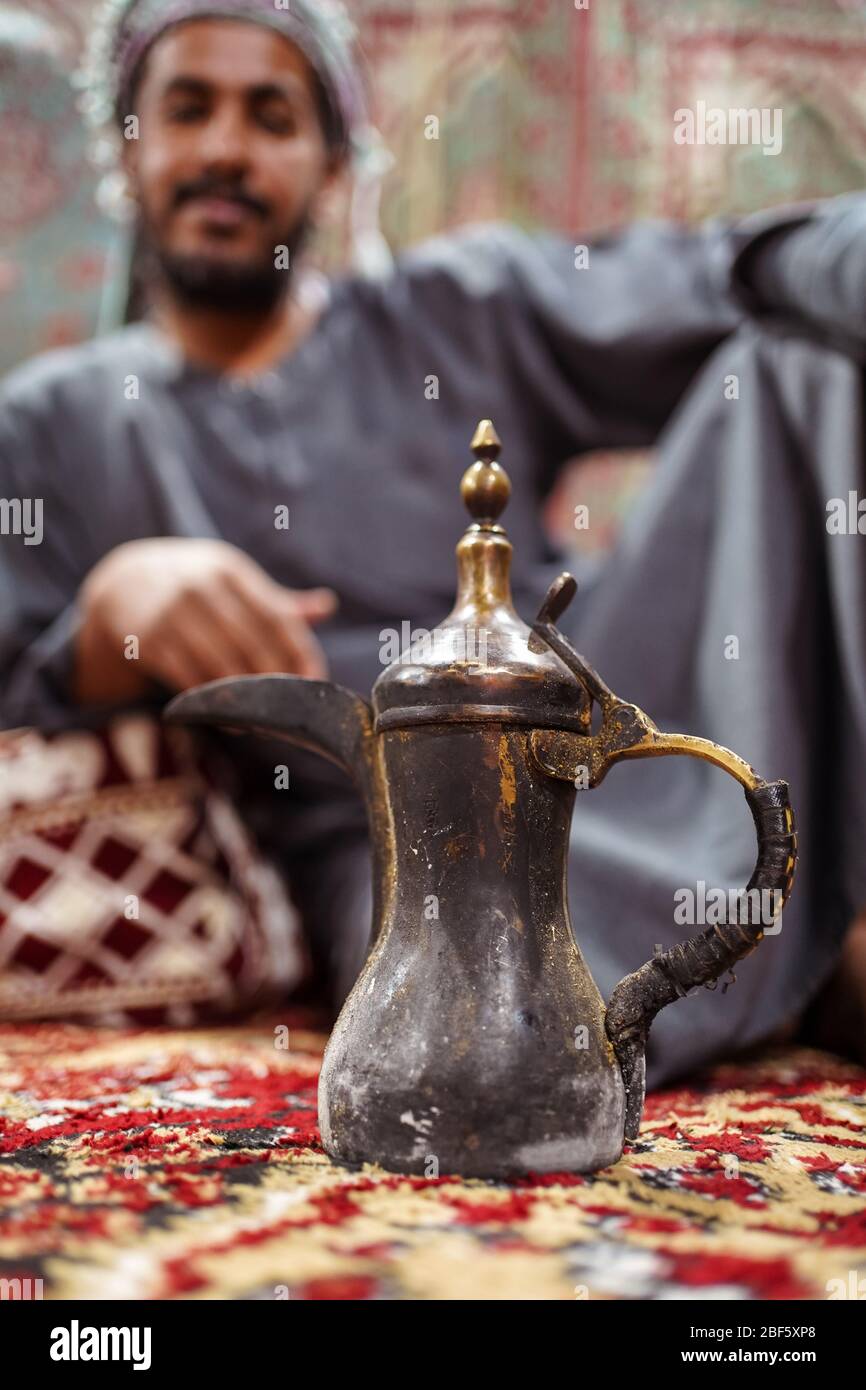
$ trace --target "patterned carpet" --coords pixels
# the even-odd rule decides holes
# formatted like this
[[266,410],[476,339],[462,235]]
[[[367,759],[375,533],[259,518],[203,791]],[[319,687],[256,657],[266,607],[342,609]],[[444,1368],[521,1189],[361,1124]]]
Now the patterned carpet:
[[371,1168],[356,1173],[333,1166],[321,1149],[316,1124],[316,1079],[322,1038],[309,1011],[196,1031],[139,1028],[116,1032],[56,1023],[0,1028],[0,1277],[41,1278],[45,1298],[460,1299],[792,1299],[842,1297],[866,1271],[866,1071],[819,1051],[779,1047],[745,1063],[721,1066],[686,1086],[657,1093],[648,1100],[641,1136],[617,1165],[590,1177],[562,1175],[508,1185],[393,1176]]

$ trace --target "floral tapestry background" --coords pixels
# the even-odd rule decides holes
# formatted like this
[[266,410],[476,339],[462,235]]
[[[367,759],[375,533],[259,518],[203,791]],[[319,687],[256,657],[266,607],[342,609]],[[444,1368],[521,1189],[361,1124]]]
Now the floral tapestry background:
[[[394,250],[469,219],[502,217],[577,234],[643,216],[693,220],[863,187],[866,172],[866,0],[665,0],[663,5],[624,0],[352,0],[374,96],[375,117],[395,160],[383,191],[382,225]],[[122,239],[94,202],[96,184],[70,81],[93,13],[93,0],[0,2],[0,373],[45,347],[79,340],[117,322],[125,303],[126,270]],[[756,145],[678,145],[673,141],[674,111],[701,101],[720,107],[782,108],[784,147],[775,157]],[[581,542],[602,549],[644,470],[638,461],[619,465],[615,509],[597,509],[592,535]],[[611,492],[609,461],[583,468],[582,501]],[[322,240],[320,258],[325,266],[340,264],[347,244],[346,226],[338,220]],[[431,116],[438,120],[438,138],[430,139]]]
[[[526,225],[586,230],[646,215],[693,219],[861,187],[866,171],[866,7],[862,0],[666,0],[662,6],[631,0],[585,0],[586,8],[559,0],[353,0],[381,128],[395,159],[383,197],[383,225],[394,249],[471,218],[508,217]],[[29,0],[0,6],[0,297],[3,307],[0,371],[44,347],[93,333],[114,233],[94,204],[94,182],[69,80],[93,11],[93,0]],[[780,155],[767,157],[758,146],[676,146],[672,140],[673,112],[700,99],[718,107],[782,107],[785,143]],[[439,120],[439,139],[425,138],[431,114]],[[327,256],[337,260],[341,248],[332,234]]]

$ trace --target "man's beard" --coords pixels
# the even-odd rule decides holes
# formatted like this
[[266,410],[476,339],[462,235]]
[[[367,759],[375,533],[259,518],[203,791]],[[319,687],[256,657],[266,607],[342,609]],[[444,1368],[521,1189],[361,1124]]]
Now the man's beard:
[[288,290],[296,260],[312,229],[312,219],[306,211],[297,221],[291,231],[276,243],[271,254],[259,261],[233,262],[229,260],[185,253],[174,253],[160,244],[143,227],[144,253],[150,274],[155,274],[178,304],[191,309],[208,309],[229,314],[246,315],[266,313],[276,307]]

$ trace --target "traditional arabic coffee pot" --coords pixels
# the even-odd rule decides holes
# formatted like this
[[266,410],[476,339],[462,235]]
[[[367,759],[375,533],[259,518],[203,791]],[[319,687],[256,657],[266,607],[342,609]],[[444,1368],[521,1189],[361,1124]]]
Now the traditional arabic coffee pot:
[[[797,842],[786,782],[765,782],[739,756],[703,738],[662,732],[640,708],[617,697],[554,625],[577,589],[568,573],[554,581],[530,629],[512,607],[509,580],[511,545],[498,519],[511,493],[495,430],[485,419],[471,442],[476,461],[463,475],[461,493],[472,520],[457,546],[458,589],[455,606],[429,640],[404,652],[376,680],[370,703],[337,684],[276,674],[222,679],[184,693],[169,705],[169,720],[257,731],[316,751],[350,773],[366,801],[374,865],[374,917],[367,960],[337,1020],[324,1057],[319,1086],[320,1129],[326,1152],[342,1163],[374,1162],[396,1172],[495,1177],[550,1171],[592,1172],[619,1159],[625,1139],[636,1138],[644,1099],[646,1042],[651,1021],[662,1007],[717,978],[758,944],[768,919],[755,903],[773,903],[772,922],[792,889]],[[566,899],[566,862],[575,789],[596,787],[618,760],[686,753],[711,761],[740,781],[757,828],[758,859],[746,893],[738,899],[737,920],[717,925],[653,958],[616,985],[606,1008],[573,936]],[[601,717],[593,734],[593,705]]]

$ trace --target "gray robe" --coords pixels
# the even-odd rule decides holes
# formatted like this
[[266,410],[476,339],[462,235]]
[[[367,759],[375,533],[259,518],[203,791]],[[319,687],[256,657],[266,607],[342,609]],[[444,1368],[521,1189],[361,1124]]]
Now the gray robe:
[[[403,253],[387,281],[336,278],[326,312],[296,352],[247,385],[185,363],[153,327],[141,323],[77,348],[44,355],[12,373],[0,392],[0,496],[44,499],[43,544],[0,536],[0,710],[3,726],[67,727],[103,720],[112,711],[76,709],[68,693],[80,582],[103,553],[129,539],[162,535],[219,536],[246,550],[283,585],[331,585],[341,598],[339,615],[319,631],[334,680],[366,695],[379,672],[383,629],[436,626],[454,600],[454,544],[466,523],[457,488],[478,418],[494,419],[514,492],[504,520],[513,543],[515,605],[528,621],[563,563],[544,534],[540,509],[565,459],[592,448],[659,446],[655,476],[602,569],[579,566],[580,596],[560,623],[618,694],[643,706],[660,727],[703,735],[733,747],[766,777],[788,779],[801,833],[801,871],[781,929],[738,967],[735,988],[699,992],[661,1012],[653,1027],[647,1061],[649,1085],[771,1034],[803,1008],[832,968],[847,921],[866,901],[864,543],[858,535],[829,535],[825,502],[863,487],[862,360],[866,343],[866,200],[852,195],[827,204],[692,230],[650,223],[592,242],[588,268],[575,268],[575,240],[497,223],[468,227]],[[755,860],[754,830],[738,787],[715,768],[680,757],[618,766],[601,788],[577,796],[568,886],[576,937],[603,995],[654,951],[702,928],[676,925],[674,891],[691,885],[743,887]],[[361,965],[369,927],[369,871],[362,809],[351,788],[324,762],[252,740],[223,739],[238,775],[237,794],[262,843],[290,875],[317,956],[342,998]],[[291,792],[273,791],[274,763],[292,767]],[[289,530],[273,527],[276,506],[290,507]],[[725,398],[730,375],[738,377],[739,399]]]

